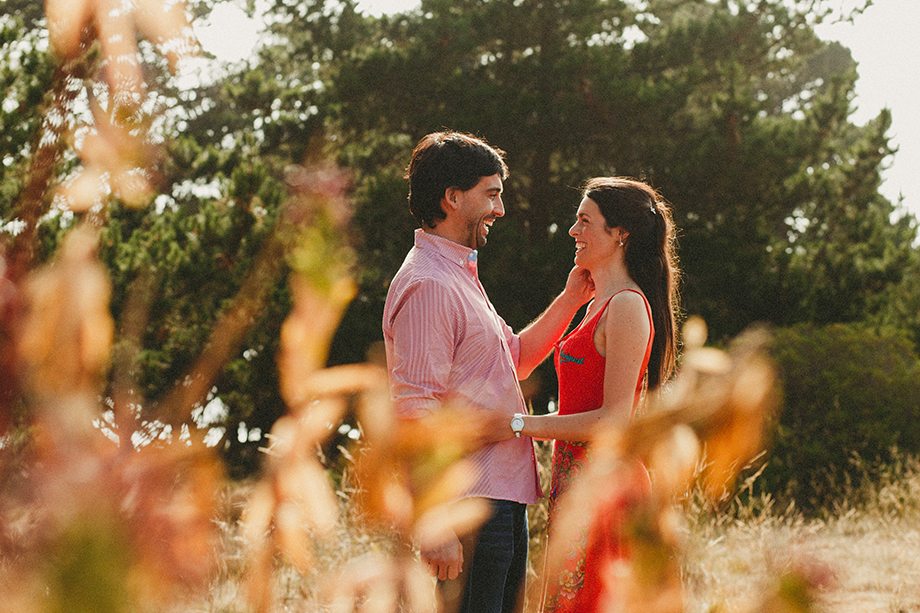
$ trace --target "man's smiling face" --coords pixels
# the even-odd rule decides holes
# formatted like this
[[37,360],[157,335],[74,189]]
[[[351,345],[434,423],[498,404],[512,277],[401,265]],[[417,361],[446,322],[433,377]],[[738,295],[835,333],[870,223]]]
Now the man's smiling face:
[[459,193],[460,200],[458,210],[466,222],[463,244],[473,249],[478,249],[485,245],[490,228],[495,219],[504,215],[504,208],[501,196],[503,188],[502,177],[498,174],[484,177],[472,188]]

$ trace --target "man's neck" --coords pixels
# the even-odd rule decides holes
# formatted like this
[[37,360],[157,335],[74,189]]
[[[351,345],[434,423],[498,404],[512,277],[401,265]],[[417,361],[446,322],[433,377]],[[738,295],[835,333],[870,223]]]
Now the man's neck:
[[425,225],[422,228],[423,231],[429,234],[435,235],[462,246],[470,248],[464,241],[463,233],[455,230],[451,226],[446,220],[439,220],[436,226],[432,228],[432,227]]

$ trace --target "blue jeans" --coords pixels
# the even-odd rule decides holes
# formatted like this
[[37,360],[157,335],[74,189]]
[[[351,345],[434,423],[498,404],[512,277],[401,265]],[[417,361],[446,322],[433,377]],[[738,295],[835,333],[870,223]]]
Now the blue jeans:
[[[445,598],[447,611],[459,613],[514,613],[523,611],[523,589],[526,572],[529,537],[526,504],[502,500],[491,500],[492,514],[477,533],[461,540],[464,548],[464,569],[457,581],[465,581],[459,607],[450,604],[451,598]],[[442,595],[447,596],[449,592],[447,582],[441,582]]]

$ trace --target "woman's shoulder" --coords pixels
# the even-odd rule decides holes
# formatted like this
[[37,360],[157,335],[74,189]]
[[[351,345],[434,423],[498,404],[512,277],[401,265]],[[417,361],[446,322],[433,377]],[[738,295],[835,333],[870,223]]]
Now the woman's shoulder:
[[611,296],[608,302],[609,305],[615,305],[616,308],[640,308],[645,309],[648,302],[643,292],[637,287],[629,287],[620,290]]
[[626,288],[616,293],[609,299],[607,311],[616,313],[616,316],[607,318],[607,327],[625,324],[632,325],[632,320],[647,321],[650,313],[648,301],[639,288]]

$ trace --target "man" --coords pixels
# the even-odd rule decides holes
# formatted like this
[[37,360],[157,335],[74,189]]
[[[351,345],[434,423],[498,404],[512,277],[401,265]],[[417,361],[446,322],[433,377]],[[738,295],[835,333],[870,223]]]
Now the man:
[[[474,136],[448,131],[429,134],[416,145],[406,175],[410,185],[408,206],[422,228],[415,231],[415,243],[390,286],[384,312],[383,327],[392,400],[400,419],[424,418],[447,401],[477,409],[512,426],[513,416],[527,411],[518,381],[525,378],[548,354],[581,305],[589,299],[592,291],[582,269],[573,269],[564,291],[537,320],[517,336],[495,312],[478,278],[476,264],[478,249],[486,245],[491,225],[505,213],[501,195],[508,170],[501,151]],[[480,530],[475,545],[455,537],[439,547],[422,550],[422,560],[439,579],[446,610],[475,613],[507,613],[522,610],[521,592],[526,571],[528,536],[526,505],[542,497],[532,440],[523,436],[485,445],[470,457],[476,469],[474,482],[464,496],[488,499],[493,513]]]

